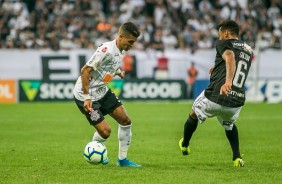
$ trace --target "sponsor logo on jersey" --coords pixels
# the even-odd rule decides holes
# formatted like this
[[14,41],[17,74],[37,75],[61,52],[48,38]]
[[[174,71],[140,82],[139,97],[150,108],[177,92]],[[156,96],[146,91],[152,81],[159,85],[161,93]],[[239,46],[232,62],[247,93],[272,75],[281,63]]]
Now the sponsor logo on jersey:
[[244,45],[244,43],[235,42],[231,42],[234,48],[235,47],[237,46],[238,47],[243,47]]
[[252,46],[247,45],[249,44],[244,43],[244,49],[248,52],[252,54],[253,52],[252,48],[250,47]]
[[107,47],[104,47],[102,50],[103,54],[104,53],[107,51]]
[[244,43],[235,42],[231,42],[233,47],[241,50],[243,49]]

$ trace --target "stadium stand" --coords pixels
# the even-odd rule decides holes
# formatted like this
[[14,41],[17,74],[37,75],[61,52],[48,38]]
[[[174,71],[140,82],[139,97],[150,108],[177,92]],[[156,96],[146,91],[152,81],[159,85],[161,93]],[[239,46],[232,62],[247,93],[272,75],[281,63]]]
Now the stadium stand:
[[217,37],[217,32],[216,25],[221,21],[225,19],[232,19],[238,21],[241,26],[241,38],[254,47],[258,33],[262,36],[261,47],[282,49],[282,5],[281,0],[21,0],[1,0],[0,5],[0,48],[5,49],[43,49],[50,48],[54,50],[66,49],[67,50],[83,48],[95,48],[102,42],[113,39],[120,24],[126,21],[131,21],[141,25],[142,35],[139,39],[139,43],[135,45],[135,49],[144,50],[149,48],[161,50],[166,49],[190,49],[194,51],[198,49],[209,49],[214,47],[214,41]]

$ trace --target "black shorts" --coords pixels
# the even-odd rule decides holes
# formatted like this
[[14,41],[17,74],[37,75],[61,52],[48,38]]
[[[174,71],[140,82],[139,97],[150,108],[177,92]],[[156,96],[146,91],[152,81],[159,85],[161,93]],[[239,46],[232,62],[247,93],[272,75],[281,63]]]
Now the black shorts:
[[83,107],[84,103],[83,101],[80,101],[75,98],[75,102],[80,111],[84,114],[91,125],[96,125],[103,121],[105,119],[104,116],[112,112],[118,107],[122,105],[121,101],[116,96],[113,92],[109,89],[105,95],[104,97],[97,101],[93,101],[92,103],[92,107],[94,111],[90,113],[91,112],[86,112]]

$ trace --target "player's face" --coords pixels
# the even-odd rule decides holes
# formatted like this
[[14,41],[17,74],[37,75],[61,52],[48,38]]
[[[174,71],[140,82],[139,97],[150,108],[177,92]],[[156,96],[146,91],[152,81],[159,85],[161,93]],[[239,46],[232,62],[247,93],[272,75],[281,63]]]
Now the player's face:
[[121,44],[122,50],[128,51],[129,50],[133,47],[134,44],[137,40],[137,38],[133,36],[122,36],[121,40]]

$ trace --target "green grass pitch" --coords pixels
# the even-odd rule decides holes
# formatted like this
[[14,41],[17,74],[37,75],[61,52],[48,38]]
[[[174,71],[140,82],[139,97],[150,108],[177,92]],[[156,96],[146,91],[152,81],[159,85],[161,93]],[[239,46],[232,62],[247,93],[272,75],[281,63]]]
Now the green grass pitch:
[[178,145],[178,141],[182,135],[183,127],[192,104],[188,102],[151,102],[147,103],[139,102],[123,102],[133,121],[133,135],[132,144],[129,150],[128,157],[137,163],[142,165],[141,169],[131,168],[120,168],[116,166],[118,146],[117,133],[117,124],[107,115],[112,128],[111,138],[106,142],[110,163],[106,165],[92,165],[86,162],[83,157],[83,149],[92,137],[94,130],[80,113],[74,103],[40,103],[0,104],[0,183],[44,183],[57,184],[102,183],[117,184],[140,183],[175,184],[182,183],[211,184],[232,183],[273,184],[282,182],[282,146],[281,142],[282,136],[282,104],[247,103],[242,110],[239,118],[236,123],[239,130],[241,149],[246,164],[244,168],[233,168],[231,150],[223,129],[215,118],[209,119],[203,124],[199,126],[190,143],[191,155],[182,157]]

